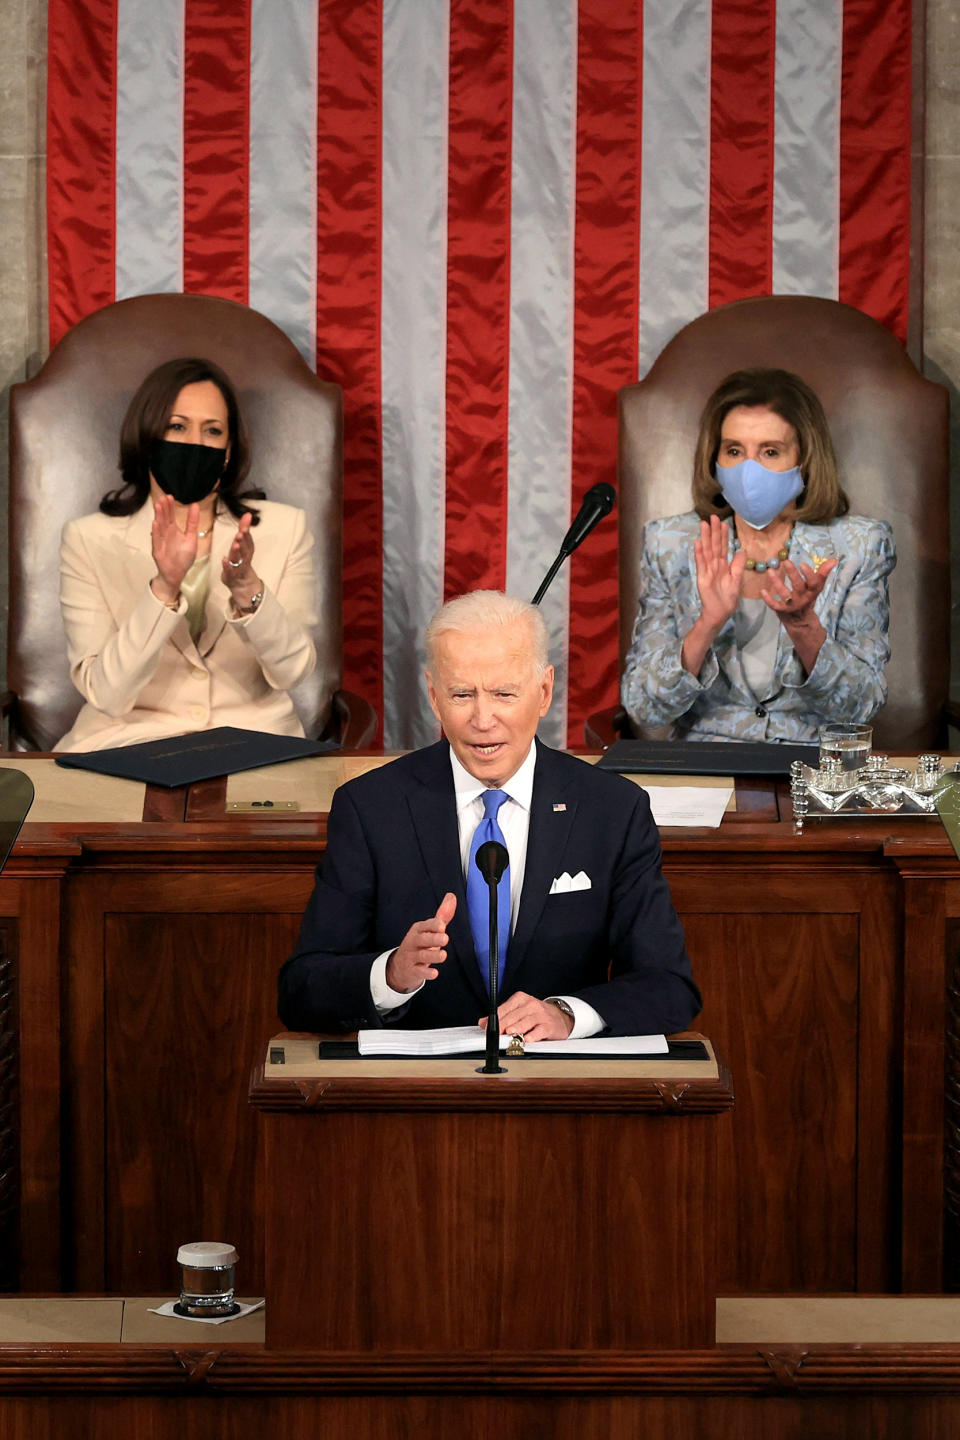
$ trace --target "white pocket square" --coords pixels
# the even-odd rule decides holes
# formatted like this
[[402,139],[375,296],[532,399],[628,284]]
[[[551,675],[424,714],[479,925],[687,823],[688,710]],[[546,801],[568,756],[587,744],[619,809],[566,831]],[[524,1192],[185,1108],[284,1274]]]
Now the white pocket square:
[[568,872],[564,872],[552,881],[549,895],[570,893],[576,891],[588,890],[592,888],[592,883],[588,875],[582,870],[572,877]]

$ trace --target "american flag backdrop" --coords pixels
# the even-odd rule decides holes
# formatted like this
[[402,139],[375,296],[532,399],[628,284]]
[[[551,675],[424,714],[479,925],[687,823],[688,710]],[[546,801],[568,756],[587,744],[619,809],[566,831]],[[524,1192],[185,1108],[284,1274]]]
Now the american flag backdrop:
[[[771,292],[833,296],[861,308],[906,338],[910,272],[911,0],[348,0],[49,0],[48,222],[51,341],[99,305],[144,292],[181,290],[225,296],[263,311],[289,334],[313,367],[345,388],[344,683],[379,706],[387,746],[410,747],[436,735],[419,677],[423,626],[442,597],[484,584],[531,596],[586,489],[615,476],[617,387],[641,377],[670,336],[709,306]],[[558,663],[558,699],[541,732],[552,743],[581,742],[584,717],[617,697],[616,517],[600,525],[554,584],[544,603]]]

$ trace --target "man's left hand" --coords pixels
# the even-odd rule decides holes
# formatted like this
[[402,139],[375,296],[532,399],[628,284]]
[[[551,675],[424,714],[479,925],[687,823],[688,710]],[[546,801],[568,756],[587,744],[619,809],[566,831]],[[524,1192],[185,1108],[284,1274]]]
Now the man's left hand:
[[[521,1034],[525,1041],[560,1040],[568,1038],[574,1023],[573,1018],[555,1005],[541,1001],[523,992],[516,992],[497,1010],[501,1034]],[[480,1027],[486,1029],[487,1020],[486,1015],[479,1020]]]

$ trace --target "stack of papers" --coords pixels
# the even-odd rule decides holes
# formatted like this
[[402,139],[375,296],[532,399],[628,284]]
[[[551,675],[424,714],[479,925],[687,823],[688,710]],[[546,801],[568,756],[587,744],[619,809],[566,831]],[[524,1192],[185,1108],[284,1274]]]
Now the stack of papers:
[[[483,1052],[486,1042],[485,1032],[477,1025],[423,1030],[406,1030],[389,1028],[360,1030],[357,1035],[360,1056],[402,1056],[426,1058]],[[567,1054],[607,1056],[669,1055],[669,1049],[664,1035],[637,1036],[535,1041],[524,1044],[529,1054]],[[500,1034],[500,1049],[505,1050],[511,1041],[511,1035]]]

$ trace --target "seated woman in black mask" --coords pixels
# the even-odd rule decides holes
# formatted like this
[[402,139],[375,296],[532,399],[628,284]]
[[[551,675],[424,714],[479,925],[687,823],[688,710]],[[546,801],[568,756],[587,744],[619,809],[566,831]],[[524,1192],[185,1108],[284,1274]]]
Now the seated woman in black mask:
[[96,750],[226,725],[297,736],[304,732],[288,691],[314,670],[317,583],[314,546],[303,510],[262,499],[262,492],[244,489],[250,465],[248,436],[234,387],[218,366],[201,359],[177,359],[159,366],[145,379],[131,401],[122,426],[120,444],[121,487],[106,493],[97,512],[66,524],[61,547],[61,602],[72,677],[86,704],[57,750]]

